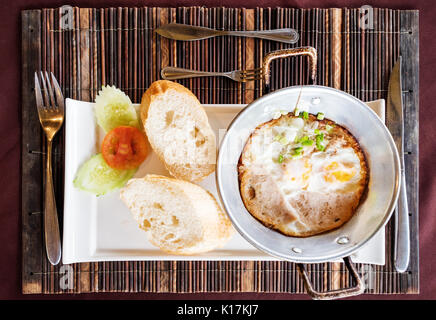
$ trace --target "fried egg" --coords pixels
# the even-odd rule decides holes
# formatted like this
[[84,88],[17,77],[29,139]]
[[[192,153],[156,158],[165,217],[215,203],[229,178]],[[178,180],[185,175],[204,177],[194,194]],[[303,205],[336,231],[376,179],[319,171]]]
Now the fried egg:
[[356,140],[348,130],[330,120],[314,116],[306,112],[301,117],[290,113],[258,126],[250,136],[241,155],[238,166],[241,196],[248,211],[257,219],[267,226],[290,236],[306,237],[338,228],[351,218],[358,206],[368,182],[368,168],[364,154]]

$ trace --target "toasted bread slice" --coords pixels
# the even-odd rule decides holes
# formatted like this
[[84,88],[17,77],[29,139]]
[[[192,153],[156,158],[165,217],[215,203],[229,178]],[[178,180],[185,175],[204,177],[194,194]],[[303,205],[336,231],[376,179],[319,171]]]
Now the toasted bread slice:
[[150,143],[153,149],[164,163],[170,174],[177,178],[197,182],[201,180],[215,170],[216,154],[216,138],[209,124],[205,110],[192,92],[178,83],[164,80],[160,80],[153,83],[143,95],[140,109],[141,119]]
[[120,197],[132,213],[140,228],[146,231],[150,242],[164,251],[171,254],[188,255],[206,252],[222,246],[229,240],[235,232],[227,216],[221,209],[214,197],[208,192],[199,186],[189,182],[157,175],[148,174],[143,178],[130,180],[120,192]]

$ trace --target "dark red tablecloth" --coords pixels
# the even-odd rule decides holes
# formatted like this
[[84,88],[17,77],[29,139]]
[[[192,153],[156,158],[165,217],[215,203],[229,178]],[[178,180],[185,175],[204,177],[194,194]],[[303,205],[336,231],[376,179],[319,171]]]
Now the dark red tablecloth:
[[[104,1],[74,1],[74,5],[83,7],[152,6],[172,7],[198,5],[236,7],[306,7],[359,7],[366,4],[376,7],[384,7],[400,9],[420,9],[420,115],[419,120],[420,148],[420,181],[419,185],[420,217],[420,277],[421,295],[397,295],[393,296],[375,295],[363,295],[354,299],[436,299],[436,276],[434,276],[436,260],[436,234],[435,230],[436,220],[436,108],[433,95],[436,94],[436,61],[435,57],[436,47],[436,3],[431,0],[403,0],[395,1],[381,0],[375,1],[315,0],[301,1],[279,0],[241,0],[237,1],[227,0],[222,1],[214,0],[203,1],[195,0]],[[47,298],[47,296],[38,295],[25,296],[21,294],[21,250],[20,199],[20,138],[21,100],[20,96],[21,86],[20,72],[21,68],[20,17],[20,10],[48,7],[57,7],[67,4],[72,4],[72,1],[48,0],[15,0],[0,2],[0,135],[1,139],[0,158],[0,183],[1,187],[0,198],[0,299],[12,299]],[[307,295],[271,294],[248,293],[244,294],[129,294],[100,294],[93,294],[48,296],[55,299],[70,298],[96,299],[107,298],[144,299],[308,299]]]

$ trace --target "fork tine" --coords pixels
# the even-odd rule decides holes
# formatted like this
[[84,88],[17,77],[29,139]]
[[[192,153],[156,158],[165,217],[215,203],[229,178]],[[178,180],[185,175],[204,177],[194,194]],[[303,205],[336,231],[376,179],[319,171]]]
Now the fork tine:
[[247,70],[241,70],[240,73],[245,75],[252,74],[261,74],[263,70],[261,69],[263,68],[255,68],[257,69]]
[[45,77],[47,85],[49,98],[50,98],[50,105],[52,109],[57,109],[57,107],[55,101],[54,96],[50,79],[46,70],[45,73]]
[[262,73],[245,73],[240,75],[243,77],[247,77],[258,76],[262,76]]
[[56,98],[58,108],[63,112],[64,112],[64,100],[61,89],[53,73],[51,71],[51,76],[54,87]]
[[247,77],[241,76],[241,82],[243,82],[252,81],[259,80],[263,77],[260,75],[258,76],[249,76]]
[[35,72],[35,77],[34,75],[35,81],[35,94],[36,104],[39,111],[42,111],[44,106],[44,104],[43,100],[40,86],[37,72]]
[[257,68],[259,69],[250,70],[246,70],[240,73],[240,80],[243,82],[249,81],[258,80],[263,76],[263,72],[261,68]]
[[45,108],[49,108],[50,107],[50,103],[49,98],[47,92],[47,88],[46,83],[44,77],[44,75],[42,71],[40,71],[40,75],[43,89],[44,103]]

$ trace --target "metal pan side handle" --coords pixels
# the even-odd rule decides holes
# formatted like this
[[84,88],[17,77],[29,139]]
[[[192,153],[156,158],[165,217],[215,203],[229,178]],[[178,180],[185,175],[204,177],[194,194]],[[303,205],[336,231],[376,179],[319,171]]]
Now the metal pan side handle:
[[302,277],[308,294],[315,300],[328,300],[339,299],[359,295],[363,293],[365,289],[365,286],[357,271],[354,266],[349,257],[343,258],[346,267],[350,273],[354,282],[355,282],[355,286],[347,288],[323,292],[315,291],[310,281],[309,276],[303,263],[297,264],[298,269]]
[[312,84],[316,84],[317,70],[317,52],[315,48],[310,46],[306,47],[302,47],[283,49],[271,52],[264,57],[262,65],[264,78],[264,83],[267,91],[269,91],[270,83],[270,63],[274,60],[280,58],[284,58],[288,57],[305,55],[309,57],[310,61],[310,72],[311,80]]

